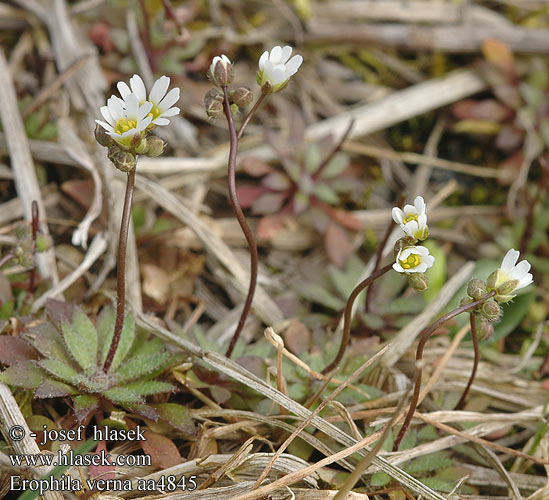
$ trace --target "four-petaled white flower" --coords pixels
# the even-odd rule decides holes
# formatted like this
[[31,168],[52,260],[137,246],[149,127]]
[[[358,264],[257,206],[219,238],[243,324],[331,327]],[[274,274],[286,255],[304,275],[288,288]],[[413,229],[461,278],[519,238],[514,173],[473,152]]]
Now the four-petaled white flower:
[[94,120],[107,131],[108,135],[112,137],[117,143],[126,148],[130,148],[134,136],[139,135],[143,136],[144,131],[149,127],[153,118],[149,115],[153,105],[149,102],[140,105],[139,101],[135,95],[129,94],[125,101],[115,96],[108,99],[106,106],[102,106],[100,110],[106,122],[99,120]]
[[124,82],[118,82],[117,87],[124,102],[127,102],[129,96],[134,95],[139,103],[142,105],[148,102],[152,105],[148,115],[152,118],[151,126],[157,125],[161,126],[167,125],[171,122],[166,118],[179,114],[180,108],[172,106],[178,101],[180,96],[180,92],[179,88],[174,88],[167,92],[170,82],[170,78],[166,76],[160,77],[153,85],[147,99],[146,89],[143,81],[139,75],[134,75],[130,80],[130,87]]
[[529,285],[533,282],[533,277],[530,271],[531,265],[527,260],[523,260],[517,264],[520,252],[514,249],[510,249],[505,256],[500,267],[488,278],[487,283],[490,289],[496,290],[498,293],[495,298],[500,302],[507,302],[513,298],[512,293]]
[[392,217],[395,223],[399,224],[402,230],[409,236],[418,240],[423,240],[428,237],[429,232],[427,224],[426,206],[423,197],[417,196],[414,201],[414,205],[405,205],[403,210],[397,207],[392,208]]
[[282,47],[276,46],[270,51],[265,51],[261,56],[259,62],[259,70],[257,74],[257,82],[266,92],[276,92],[283,89],[291,77],[297,72],[303,61],[302,55],[291,56],[293,48],[289,46]]
[[406,274],[413,273],[424,273],[429,268],[433,266],[435,259],[432,255],[429,254],[429,250],[423,246],[409,246],[403,248],[399,251],[395,262],[392,267],[397,272]]

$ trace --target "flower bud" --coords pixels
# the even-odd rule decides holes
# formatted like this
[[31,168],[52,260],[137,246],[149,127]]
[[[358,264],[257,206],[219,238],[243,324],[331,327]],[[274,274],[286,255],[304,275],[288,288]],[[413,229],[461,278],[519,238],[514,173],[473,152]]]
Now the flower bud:
[[213,99],[219,101],[219,102],[223,102],[224,96],[222,92],[218,89],[214,87],[214,88],[209,89],[205,95],[204,100],[205,105],[211,100]]
[[145,142],[145,138],[140,134],[135,134],[134,136],[133,134],[130,144],[130,149],[131,151],[135,151],[140,148],[142,143]]
[[42,234],[38,234],[36,238],[36,251],[38,252],[42,252],[46,251],[50,249],[52,245],[52,241],[50,236],[48,235]]
[[487,293],[486,284],[483,280],[475,278],[470,280],[467,289],[467,294],[472,298],[476,300],[480,299]]
[[469,297],[463,297],[460,301],[460,307],[463,306],[470,304],[472,301],[473,303],[473,299]]
[[156,157],[160,156],[163,152],[165,147],[165,143],[160,137],[156,136],[152,136],[148,138],[148,149],[145,156],[152,157]]
[[239,87],[229,93],[230,101],[235,104],[240,108],[246,107],[252,102],[253,98],[253,94],[249,87]]
[[482,305],[481,309],[481,313],[484,318],[491,322],[495,322],[498,321],[502,313],[501,309],[497,302],[491,299],[487,301]]
[[127,173],[135,169],[137,161],[135,155],[130,152],[124,151],[112,146],[109,150],[108,156],[111,161],[117,169]]
[[34,264],[33,254],[32,247],[32,240],[26,240],[19,244],[14,250],[14,262],[20,265],[25,268],[31,268]]
[[487,288],[490,290],[495,289],[497,281],[498,281],[499,269],[497,270],[492,272],[489,276],[486,281]]
[[105,128],[98,124],[97,123],[94,133],[96,141],[101,145],[105,147],[106,147],[110,146],[113,141],[105,129]]
[[147,138],[143,138],[139,144],[135,149],[135,153],[141,155],[147,155],[148,157],[147,153],[149,148],[149,144]]
[[480,340],[484,341],[489,340],[493,336],[494,332],[494,327],[492,323],[486,319],[481,316],[476,316],[477,328],[477,332],[480,338]]
[[404,248],[410,246],[414,246],[416,242],[414,238],[409,236],[405,236],[396,241],[394,247],[394,259],[397,259],[399,252]]
[[413,288],[418,291],[425,291],[428,287],[428,279],[426,275],[422,273],[411,273],[407,275],[408,284]]
[[232,82],[234,75],[234,70],[232,65],[230,61],[226,55],[214,57],[210,67],[208,75],[211,80],[215,85],[219,87],[228,85]]
[[223,114],[223,104],[216,99],[211,99],[205,103],[205,108],[207,116],[211,119],[215,119]]

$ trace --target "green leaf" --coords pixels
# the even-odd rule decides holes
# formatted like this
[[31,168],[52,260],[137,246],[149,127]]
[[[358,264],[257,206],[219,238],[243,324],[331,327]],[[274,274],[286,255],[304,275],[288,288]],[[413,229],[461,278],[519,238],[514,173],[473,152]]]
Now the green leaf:
[[156,338],[148,341],[139,347],[134,354],[124,364],[116,373],[117,380],[121,383],[129,381],[151,373],[160,368],[173,356],[164,349],[163,343],[160,339]]
[[79,376],[78,372],[68,365],[58,360],[54,359],[43,359],[38,361],[38,365],[55,377],[61,380],[69,383],[76,384]]
[[81,368],[87,371],[97,367],[97,350],[98,342],[96,329],[92,323],[82,310],[76,309],[73,315],[71,323],[64,323],[62,327],[65,342],[71,354]]
[[99,401],[99,397],[94,395],[86,394],[81,394],[73,397],[73,407],[76,418],[80,422],[88,416],[90,412],[94,411],[98,407]]
[[305,298],[318,303],[330,309],[337,311],[343,308],[345,304],[342,300],[336,297],[324,288],[323,286],[312,283],[306,283],[301,281],[296,283],[295,287],[300,294]]
[[31,360],[26,360],[11,366],[1,373],[0,374],[0,382],[13,386],[28,389],[33,389],[39,386],[43,381],[45,374],[41,368],[37,366],[35,361]]
[[129,313],[124,319],[122,330],[118,346],[111,365],[111,370],[115,371],[120,364],[125,358],[132,347],[135,337],[135,320],[133,314]]
[[71,362],[60,335],[57,329],[49,322],[45,321],[29,329],[29,331],[23,336],[44,356],[51,359],[56,359],[64,362],[70,364]]
[[304,160],[304,164],[305,168],[308,173],[313,174],[317,171],[320,166],[321,162],[321,153],[318,145],[314,143],[307,144],[305,151]]
[[383,472],[380,471],[373,474],[370,481],[370,485],[373,487],[383,487],[390,483],[391,481],[391,477],[387,474]]
[[154,409],[156,409],[161,419],[167,421],[170,425],[191,437],[196,435],[197,431],[196,427],[192,418],[191,418],[189,409],[185,406],[174,403],[159,403],[161,404],[152,405]]
[[36,398],[43,398],[41,399],[60,397],[77,394],[78,392],[75,388],[69,385],[54,379],[46,378],[40,386],[36,390],[34,394]]
[[453,464],[453,460],[448,457],[445,453],[439,452],[435,452],[412,460],[404,466],[404,470],[410,474],[415,476],[424,474],[447,467]]
[[349,157],[344,153],[339,152],[334,156],[322,170],[320,176],[327,179],[336,177],[346,170],[349,165]]
[[335,205],[339,202],[339,198],[335,191],[330,187],[325,184],[319,183],[314,185],[313,193],[316,197],[325,202],[331,205]]
[[143,403],[144,399],[134,392],[129,389],[122,387],[114,387],[105,391],[102,391],[102,395],[108,399],[114,402],[123,404],[128,403]]
[[114,332],[116,317],[115,309],[109,305],[103,308],[99,314],[96,321],[96,328],[98,339],[98,344],[100,347],[100,364],[104,366],[109,350]]
[[161,381],[149,380],[141,380],[133,382],[120,387],[130,390],[136,394],[140,396],[146,396],[168,392],[171,392],[175,390],[175,386],[169,383]]
[[429,251],[432,256],[435,257],[435,261],[432,267],[428,269],[425,273],[429,281],[429,287],[422,294],[426,302],[429,303],[436,297],[446,281],[446,255],[441,246],[431,240],[429,240],[422,243]]

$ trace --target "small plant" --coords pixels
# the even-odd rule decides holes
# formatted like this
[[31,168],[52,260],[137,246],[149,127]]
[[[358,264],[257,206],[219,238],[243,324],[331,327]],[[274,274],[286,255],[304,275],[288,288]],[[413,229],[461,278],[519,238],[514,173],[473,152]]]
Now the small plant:
[[250,264],[251,270],[248,292],[240,318],[225,355],[230,357],[242,330],[250,310],[257,282],[258,262],[258,250],[253,234],[244,215],[237,195],[235,173],[238,144],[246,127],[267,96],[283,89],[287,86],[289,80],[298,70],[302,63],[303,59],[299,54],[291,57],[293,49],[289,46],[282,47],[276,46],[270,51],[265,51],[260,58],[256,79],[261,88],[261,93],[237,132],[232,113],[251,104],[253,97],[251,90],[245,86],[234,89],[229,89],[234,77],[234,69],[230,59],[225,55],[215,56],[209,69],[208,76],[215,87],[209,90],[205,97],[205,106],[206,112],[210,118],[214,119],[224,114],[228,124],[230,139],[230,147],[228,165],[228,185],[229,197],[231,205],[247,241],[250,253]]
[[52,301],[46,306],[51,320],[37,320],[22,337],[28,346],[23,350],[19,338],[11,337],[14,343],[19,342],[15,348],[27,355],[0,374],[0,380],[13,386],[33,390],[36,398],[68,397],[72,399],[75,416],[81,422],[98,409],[111,410],[113,404],[155,420],[159,417],[158,411],[145,403],[145,397],[174,391],[175,387],[167,382],[155,379],[177,360],[177,356],[165,349],[161,340],[157,338],[148,341],[146,332],[136,330],[133,314],[128,314],[125,319],[119,344],[108,373],[103,369],[113,337],[116,318],[114,308],[108,306],[103,308],[94,325],[83,311],[77,307],[71,312],[65,304]]

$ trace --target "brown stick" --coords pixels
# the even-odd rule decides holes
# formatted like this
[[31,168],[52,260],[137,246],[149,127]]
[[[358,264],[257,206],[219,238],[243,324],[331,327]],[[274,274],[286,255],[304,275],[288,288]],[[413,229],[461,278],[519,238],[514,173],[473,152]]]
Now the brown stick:
[[128,173],[126,187],[124,203],[120,229],[118,253],[117,272],[117,300],[116,319],[114,332],[111,344],[103,369],[106,374],[109,370],[111,365],[117,348],[119,343],[124,321],[126,284],[125,281],[126,256],[127,242],[131,217],[131,209],[135,179],[135,168]]
[[[32,220],[31,224],[32,230],[33,254],[37,253],[36,252],[36,243],[37,235],[39,228],[39,212],[37,200],[33,200],[31,206]],[[33,262],[33,266],[29,273],[29,293],[33,294],[35,289],[36,273],[36,266]]]
[[393,451],[397,451],[401,441],[409,426],[415,411],[417,407],[421,383],[423,350],[428,339],[442,324],[464,312],[470,311],[490,298],[497,292],[493,291],[482,298],[470,303],[459,307],[449,312],[427,327],[420,335],[420,339],[416,354],[416,367],[414,391],[411,400],[409,409],[402,427],[393,445]]
[[250,310],[257,282],[258,256],[257,246],[251,230],[247,222],[239,203],[236,192],[236,182],[235,177],[236,159],[238,144],[238,138],[230,106],[227,85],[223,86],[224,98],[223,104],[224,108],[224,112],[228,123],[230,138],[230,148],[228,164],[228,181],[229,197],[233,210],[247,241],[250,253],[251,266],[249,288],[245,303],[236,329],[234,333],[226,353],[226,357],[230,357],[242,330],[246,319]]
[[471,334],[473,343],[474,351],[474,357],[473,368],[469,380],[463,393],[460,399],[455,408],[456,411],[463,409],[468,394],[473,382],[476,375],[477,370],[480,356],[479,349],[478,337],[476,325],[476,319],[474,314],[470,313],[470,318]]
[[335,358],[321,373],[326,374],[335,368],[339,363],[343,357],[350,338],[350,334],[352,318],[352,308],[355,301],[360,292],[366,288],[378,278],[387,272],[392,268],[392,264],[389,264],[384,267],[374,272],[368,277],[356,286],[349,297],[347,301],[344,313],[344,329],[339,350]]
[[242,136],[245,129],[260,106],[267,95],[262,92],[260,96],[246,117],[239,130],[237,134],[237,140],[240,140]]

